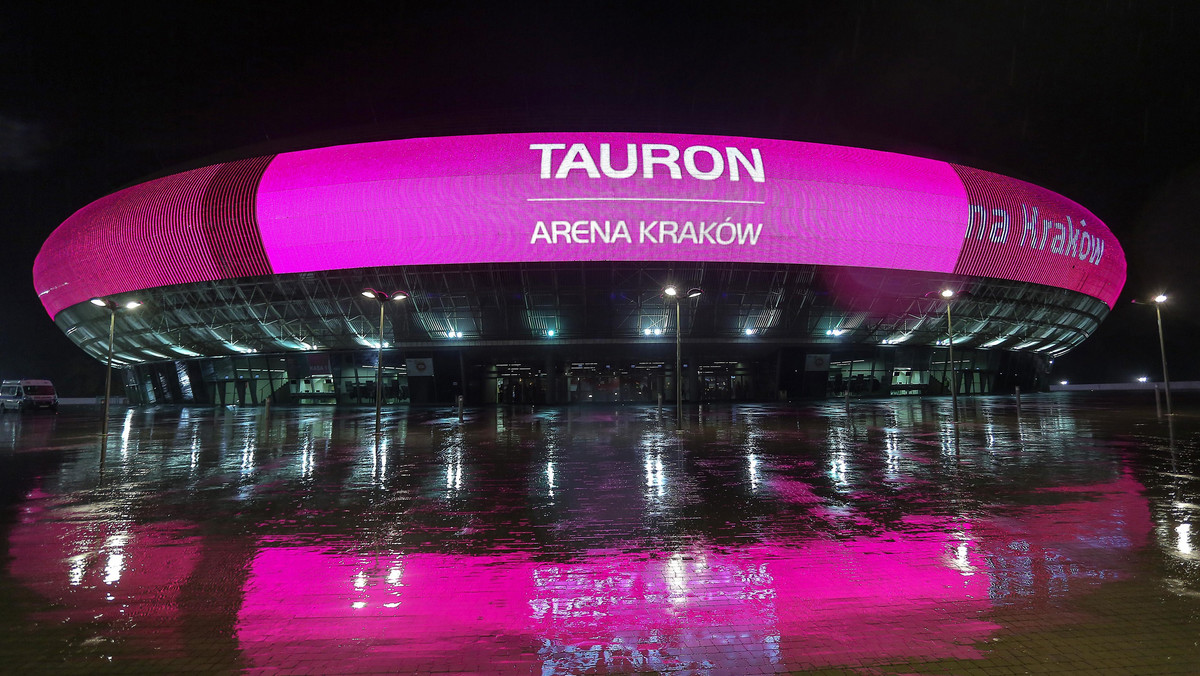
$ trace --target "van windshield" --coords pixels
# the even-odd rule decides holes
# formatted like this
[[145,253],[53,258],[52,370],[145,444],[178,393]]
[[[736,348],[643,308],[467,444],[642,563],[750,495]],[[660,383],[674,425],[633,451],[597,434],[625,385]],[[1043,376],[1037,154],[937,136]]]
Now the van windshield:
[[24,393],[27,395],[54,395],[55,393],[53,386],[47,385],[28,385],[24,387]]

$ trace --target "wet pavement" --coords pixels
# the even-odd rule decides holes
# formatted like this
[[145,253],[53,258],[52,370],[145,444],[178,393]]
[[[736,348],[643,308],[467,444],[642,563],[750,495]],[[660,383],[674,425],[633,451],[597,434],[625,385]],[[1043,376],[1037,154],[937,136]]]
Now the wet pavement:
[[468,409],[462,422],[450,408],[386,410],[377,436],[373,409],[156,409],[115,411],[102,466],[96,408],[0,418],[1,661],[12,672],[474,673],[541,674],[664,672],[714,674],[810,672],[870,674],[1200,673],[1200,462],[1200,400],[1182,400],[1171,424],[1156,417],[1152,399],[1027,395],[1019,418],[1011,398],[965,398],[960,423],[951,422],[947,399],[900,399],[800,406],[731,405],[691,408],[681,433],[670,407]]

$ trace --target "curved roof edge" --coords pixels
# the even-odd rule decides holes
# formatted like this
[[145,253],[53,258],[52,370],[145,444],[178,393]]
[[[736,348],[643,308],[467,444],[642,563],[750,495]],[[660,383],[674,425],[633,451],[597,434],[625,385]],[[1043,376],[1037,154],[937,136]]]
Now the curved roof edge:
[[34,287],[50,315],[88,298],[169,285],[264,274],[396,265],[582,260],[611,261],[718,261],[857,266],[950,273],[1044,284],[1081,292],[1113,306],[1126,278],[1125,253],[1107,227],[1087,209],[1055,193],[1016,179],[945,162],[858,148],[741,137],[645,133],[552,132],[403,139],[302,150],[202,167],[133,186],[86,205],[51,234],[34,263]]

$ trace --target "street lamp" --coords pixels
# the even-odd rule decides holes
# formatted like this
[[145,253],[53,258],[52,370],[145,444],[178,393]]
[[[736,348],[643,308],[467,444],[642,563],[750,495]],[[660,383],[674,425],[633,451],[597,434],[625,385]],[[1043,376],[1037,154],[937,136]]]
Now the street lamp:
[[[675,371],[676,387],[677,421],[677,429],[681,431],[683,418],[682,389],[681,340],[681,300],[678,289],[671,285],[663,289],[664,295],[675,300],[676,310],[676,367]],[[690,299],[702,296],[702,290],[698,288],[692,288],[686,292],[685,297]]]
[[[1158,333],[1159,339],[1163,373],[1164,389],[1168,416],[1172,415],[1172,407],[1168,372],[1162,321],[1160,308],[1161,304],[1167,301],[1167,296],[1163,294],[1158,294],[1152,301],[1156,311]],[[1151,303],[1134,299],[1132,304],[1147,305]]]
[[957,396],[957,389],[955,377],[955,363],[953,353],[953,336],[951,312],[951,308],[952,300],[955,295],[955,291],[948,289],[944,289],[939,293],[947,302],[946,306],[947,322],[948,343],[950,368],[950,386],[952,398],[953,421],[958,421]]
[[380,422],[382,399],[382,355],[384,339],[384,311],[387,301],[401,301],[407,298],[408,294],[402,291],[395,291],[391,293],[382,292],[372,288],[362,289],[361,295],[376,300],[379,304],[380,311],[379,320],[379,338],[377,354],[376,403],[376,428],[378,432]]
[[96,297],[89,300],[94,305],[107,309],[110,313],[109,344],[108,348],[103,416],[102,437],[106,443],[108,430],[111,389],[111,376],[114,347],[115,325],[115,311],[122,309],[131,310],[143,305],[140,301],[134,300],[121,304],[107,298]]

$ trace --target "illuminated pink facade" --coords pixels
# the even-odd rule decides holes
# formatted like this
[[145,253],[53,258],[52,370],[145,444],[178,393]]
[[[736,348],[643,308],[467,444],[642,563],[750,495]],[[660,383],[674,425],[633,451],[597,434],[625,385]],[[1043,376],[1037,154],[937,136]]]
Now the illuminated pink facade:
[[1124,252],[1106,226],[1086,208],[1051,192],[1014,179],[943,162],[857,148],[738,137],[616,133],[537,133],[409,139],[305,150],[207,167],[141,184],[106,197],[80,210],[52,234],[35,262],[33,283],[50,316],[91,298],[166,286],[260,275],[393,266],[578,261],[617,262],[718,262],[859,267],[979,276],[1059,287],[1095,297],[1112,308],[1125,280]]
[[[115,365],[135,367],[126,394],[140,403],[374,403],[377,377],[388,402],[448,402],[461,393],[468,403],[581,403],[590,401],[759,400],[839,394],[946,394],[954,377],[943,354],[949,327],[941,290],[953,289],[954,345],[964,394],[1046,388],[1050,360],[1080,345],[1109,313],[1122,289],[1127,268],[1121,246],[1097,216],[1068,199],[1022,181],[951,163],[865,149],[743,137],[646,133],[561,132],[413,138],[298,150],[197,168],[135,185],[80,209],[51,235],[34,263],[34,285],[48,313],[73,342],[100,360],[108,358],[108,312],[85,302],[97,296],[144,303],[116,332]],[[360,296],[364,288],[407,291],[410,300],[384,311]],[[703,297],[678,308],[663,287],[701,288]],[[676,334],[697,364],[689,370],[671,351]],[[370,370],[381,342],[388,372]],[[409,360],[427,369],[408,375]],[[545,340],[564,349],[548,355]]]

